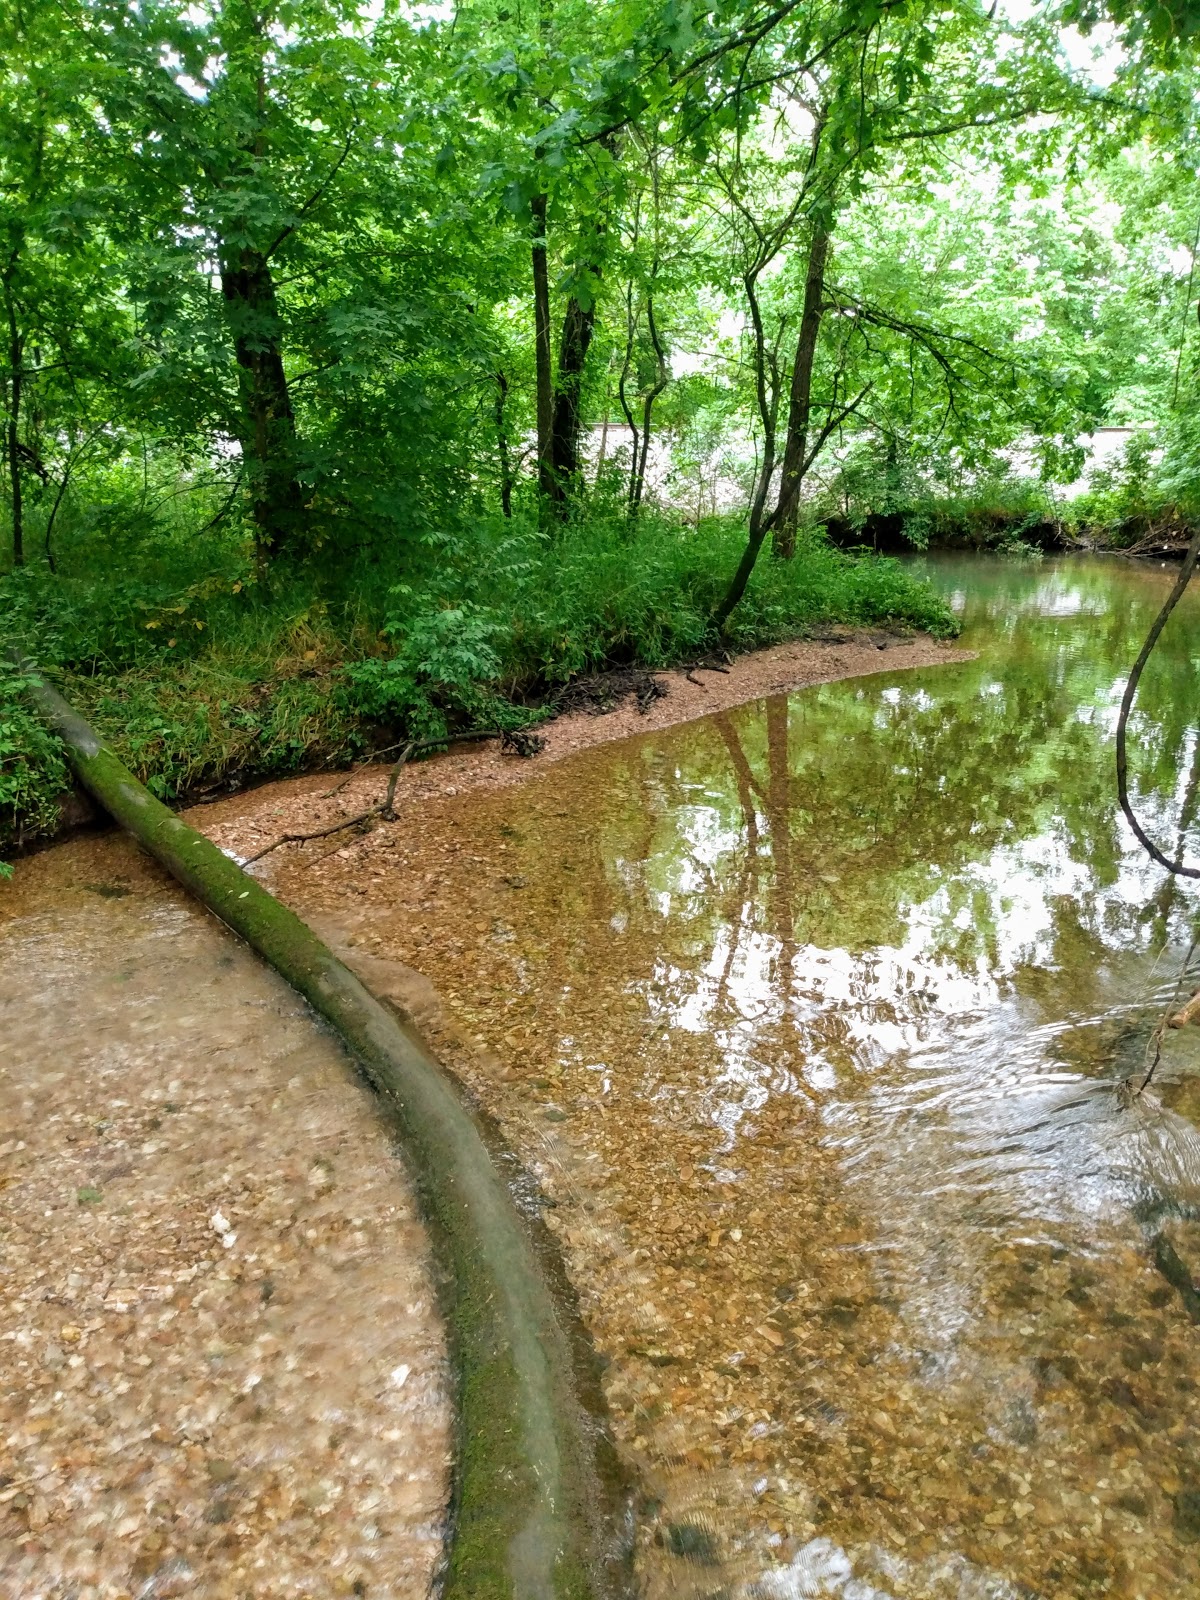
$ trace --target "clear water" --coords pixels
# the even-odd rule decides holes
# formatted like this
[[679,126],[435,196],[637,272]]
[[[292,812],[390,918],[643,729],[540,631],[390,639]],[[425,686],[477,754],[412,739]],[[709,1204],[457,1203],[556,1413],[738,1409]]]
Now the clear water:
[[0,886],[0,1588],[4,1600],[166,1600],[170,1596],[332,1600],[360,1593],[421,1600],[441,1557],[450,1437],[442,1339],[423,1230],[388,1128],[340,1048],[284,984],[119,834],[82,838],[17,864],[14,882]]
[[[576,755],[513,789],[447,797],[326,860],[279,863],[276,882],[301,907],[339,911],[362,948],[421,967],[477,1037],[455,1063],[543,1181],[587,1323],[608,1365],[606,1383],[622,1447],[639,1476],[639,1578],[647,1596],[1176,1596],[1200,1592],[1200,1419],[1196,1329],[1152,1261],[1150,1240],[1166,1226],[1184,1254],[1200,1197],[1200,1033],[1172,1033],[1153,1094],[1123,1108],[1112,1085],[1138,1068],[1191,936],[1195,899],[1142,856],[1115,811],[1111,735],[1125,671],[1172,574],[1089,558],[1026,564],[930,558],[926,568],[962,613],[970,663],[828,685]],[[1141,810],[1165,845],[1199,847],[1197,607],[1186,604],[1145,681],[1134,766]]]

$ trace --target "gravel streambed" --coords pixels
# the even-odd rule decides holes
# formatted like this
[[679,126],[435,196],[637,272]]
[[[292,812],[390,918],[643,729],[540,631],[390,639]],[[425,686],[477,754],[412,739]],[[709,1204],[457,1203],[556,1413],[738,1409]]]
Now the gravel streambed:
[[120,836],[80,840],[24,862],[0,893],[0,1191],[0,1270],[0,1594],[96,1600],[176,1596],[425,1596],[441,1555],[450,1445],[445,1359],[423,1229],[388,1133],[343,1052],[292,992]]

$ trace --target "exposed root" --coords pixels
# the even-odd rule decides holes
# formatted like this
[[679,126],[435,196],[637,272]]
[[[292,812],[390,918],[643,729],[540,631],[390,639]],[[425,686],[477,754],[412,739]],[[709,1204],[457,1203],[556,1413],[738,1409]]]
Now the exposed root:
[[611,713],[627,698],[635,696],[639,712],[644,714],[655,700],[665,696],[668,690],[664,681],[642,668],[621,668],[606,672],[577,678],[562,688],[554,698],[553,705],[557,715],[580,710],[594,716]]

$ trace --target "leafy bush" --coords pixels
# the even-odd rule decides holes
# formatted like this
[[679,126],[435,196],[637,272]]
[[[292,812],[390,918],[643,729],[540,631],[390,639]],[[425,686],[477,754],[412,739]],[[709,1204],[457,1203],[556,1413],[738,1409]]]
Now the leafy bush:
[[[0,660],[0,839],[36,836],[51,831],[59,819],[58,799],[70,782],[60,748],[24,699],[30,679],[13,667]],[[0,861],[0,877],[8,876],[12,869]]]
[[[468,593],[503,623],[489,640],[501,660],[500,680],[509,692],[530,696],[606,665],[637,662],[656,668],[691,659],[713,646],[710,618],[741,556],[746,534],[740,518],[712,518],[693,527],[648,508],[631,528],[622,516],[594,517],[558,537],[511,525],[481,529],[479,559],[466,583]],[[755,648],[828,622],[921,627],[943,635],[955,630],[951,614],[932,590],[893,561],[845,554],[832,548],[818,530],[812,530],[789,563],[761,557],[743,601],[732,616],[728,637],[738,649]]]
[[[465,603],[386,623],[383,634],[397,642],[396,653],[389,658],[374,658],[351,664],[346,670],[346,703],[352,710],[372,720],[400,726],[416,738],[445,736],[452,722],[475,724],[495,715],[499,695],[490,687],[499,676],[501,663],[492,642],[500,630],[499,620],[480,607]],[[399,585],[393,592],[395,598],[412,599],[412,590]]]

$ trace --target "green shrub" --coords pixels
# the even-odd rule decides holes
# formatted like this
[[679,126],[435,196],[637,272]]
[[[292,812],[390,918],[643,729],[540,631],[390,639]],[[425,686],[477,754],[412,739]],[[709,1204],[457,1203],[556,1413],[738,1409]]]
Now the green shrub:
[[[396,644],[395,655],[350,664],[345,670],[345,704],[353,711],[371,720],[399,726],[415,738],[442,737],[453,723],[475,725],[494,715],[498,697],[491,687],[499,676],[501,663],[492,642],[500,630],[499,620],[482,609],[467,603],[388,621],[382,633]],[[393,590],[394,599],[412,600],[412,592],[404,585]]]
[[[69,778],[60,747],[25,701],[28,678],[0,659],[0,840],[39,836],[53,830],[59,819],[58,797],[68,788]],[[12,869],[0,861],[0,877],[8,876]]]

